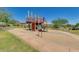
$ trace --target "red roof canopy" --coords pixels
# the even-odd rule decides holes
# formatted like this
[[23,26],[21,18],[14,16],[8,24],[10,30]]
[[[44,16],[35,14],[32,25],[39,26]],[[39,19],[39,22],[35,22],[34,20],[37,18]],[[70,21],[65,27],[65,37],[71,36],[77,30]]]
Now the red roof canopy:
[[43,20],[29,20],[25,22],[28,23],[33,23],[31,22],[39,23],[43,23],[45,21]]
[[39,23],[43,23],[44,21],[44,19],[43,18],[39,18],[35,20],[36,19],[31,18],[27,18],[29,19],[25,22],[28,23],[33,23],[31,22]]

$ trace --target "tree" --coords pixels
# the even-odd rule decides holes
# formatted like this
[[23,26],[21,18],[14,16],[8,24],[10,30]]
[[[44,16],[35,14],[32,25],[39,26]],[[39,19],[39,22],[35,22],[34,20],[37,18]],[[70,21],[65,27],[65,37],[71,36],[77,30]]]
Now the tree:
[[0,8],[0,22],[3,22],[7,24],[5,25],[8,25],[19,26],[20,22],[13,19],[12,18],[10,13],[6,12],[7,11],[3,8]]
[[68,23],[68,20],[63,18],[59,18],[57,19],[52,21],[53,26],[54,28],[58,28],[63,26]]
[[75,27],[79,27],[79,23],[76,23]]
[[10,19],[10,14],[5,11],[5,10],[0,8],[0,22],[5,22],[8,26],[8,22]]

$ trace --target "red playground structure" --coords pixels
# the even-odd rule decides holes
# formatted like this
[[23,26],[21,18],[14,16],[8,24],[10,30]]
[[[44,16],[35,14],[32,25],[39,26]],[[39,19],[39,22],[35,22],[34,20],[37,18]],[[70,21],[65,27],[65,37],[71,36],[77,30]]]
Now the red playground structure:
[[45,17],[34,16],[33,18],[32,13],[30,14],[28,11],[28,16],[26,22],[28,25],[28,29],[33,31],[37,30],[37,25],[42,25],[42,29],[45,31],[46,26],[47,28],[47,23],[45,19]]

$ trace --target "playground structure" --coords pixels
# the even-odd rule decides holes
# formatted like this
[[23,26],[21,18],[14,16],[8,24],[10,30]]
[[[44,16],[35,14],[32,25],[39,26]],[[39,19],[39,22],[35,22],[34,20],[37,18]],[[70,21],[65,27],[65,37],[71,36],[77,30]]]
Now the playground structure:
[[37,29],[37,26],[40,25],[42,26],[42,31],[46,31],[47,29],[47,20],[46,22],[45,17],[41,17],[34,15],[36,16],[31,15],[33,14],[28,12],[28,15],[26,23],[28,24],[28,29],[34,31],[38,30]]

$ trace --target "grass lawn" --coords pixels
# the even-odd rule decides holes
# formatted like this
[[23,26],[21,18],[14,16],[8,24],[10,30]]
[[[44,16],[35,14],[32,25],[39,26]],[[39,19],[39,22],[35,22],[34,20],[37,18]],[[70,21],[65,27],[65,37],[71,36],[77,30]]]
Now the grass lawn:
[[79,35],[79,30],[60,30],[63,31],[75,34]]
[[79,30],[71,30],[68,32],[72,32],[71,33],[79,35]]
[[0,28],[0,51],[3,52],[27,52],[38,51],[36,50],[35,49],[31,47],[27,44],[25,42],[21,41],[22,40],[18,38],[12,34],[4,30],[1,30]]

